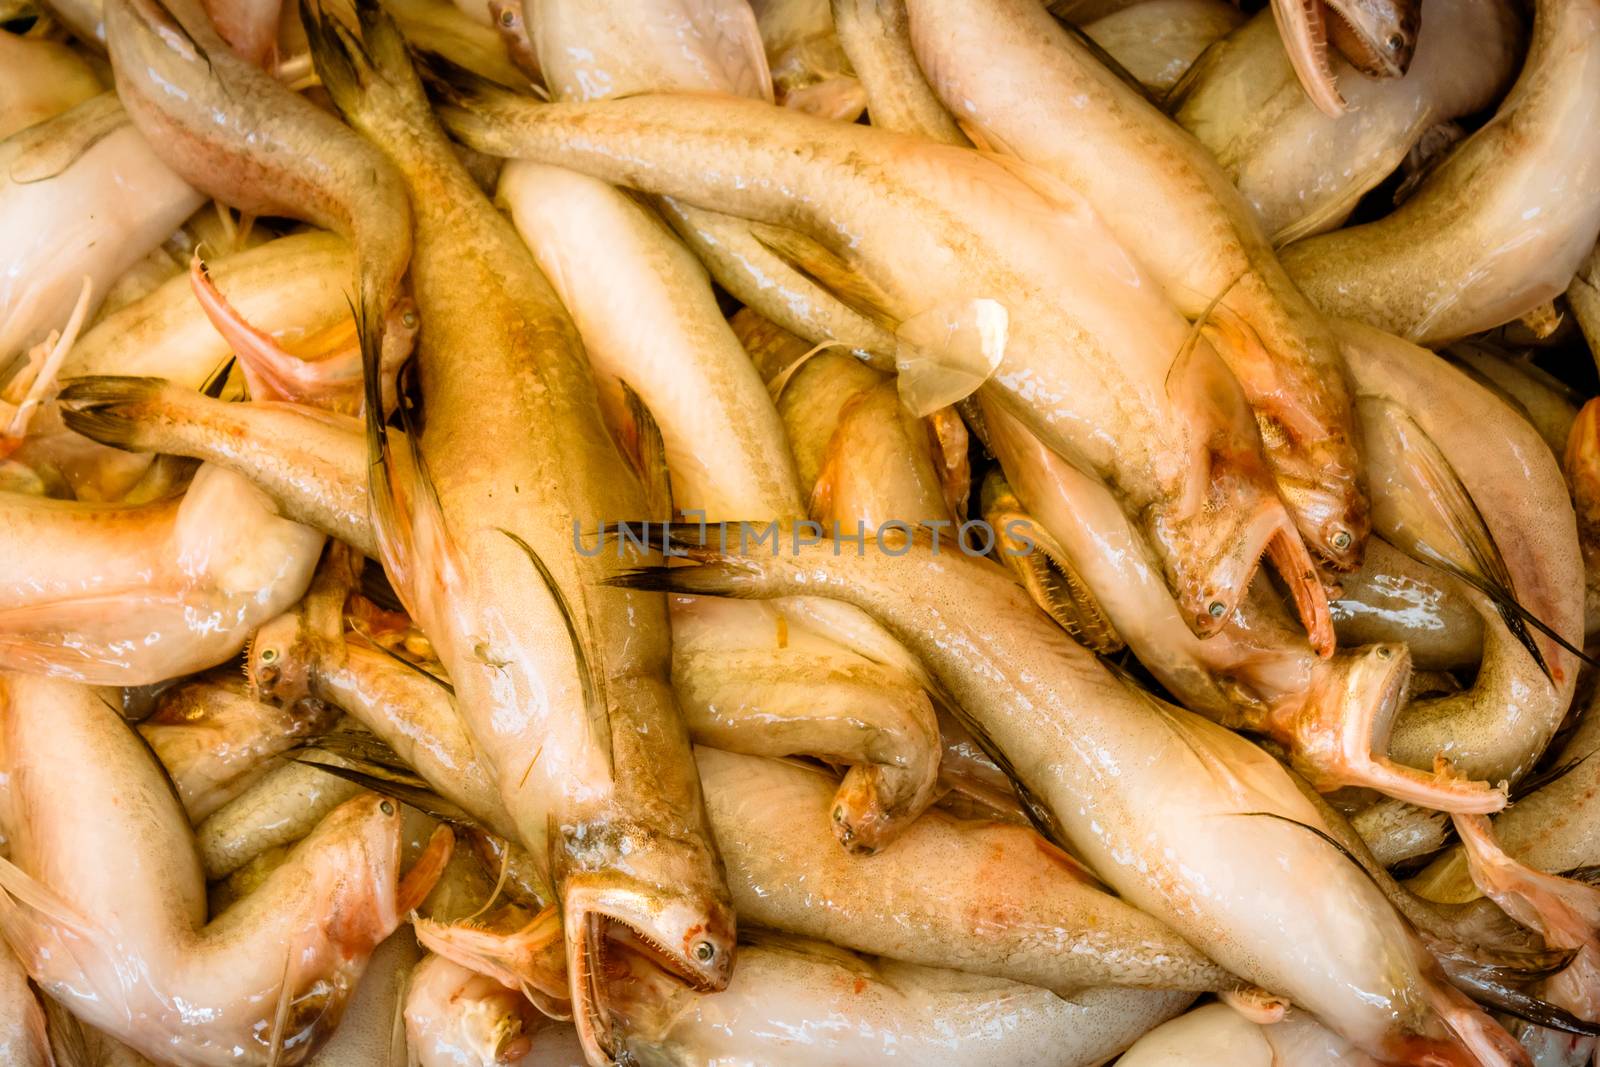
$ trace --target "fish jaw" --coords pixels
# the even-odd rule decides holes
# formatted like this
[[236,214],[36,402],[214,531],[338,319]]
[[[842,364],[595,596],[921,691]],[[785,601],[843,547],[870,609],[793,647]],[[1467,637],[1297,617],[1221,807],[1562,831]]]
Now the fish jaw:
[[[1314,445],[1307,451],[1306,476],[1299,477],[1284,470],[1282,464],[1273,462],[1279,493],[1295,520],[1300,535],[1319,563],[1336,573],[1350,573],[1359,569],[1365,557],[1365,547],[1371,532],[1370,506],[1358,472],[1339,464],[1327,449]],[[1311,475],[1316,469],[1325,472],[1319,476]],[[1274,453],[1274,462],[1281,457]]]
[[616,960],[624,952],[625,970],[645,976],[654,985],[710,992],[725,990],[731,977],[735,947],[734,914],[726,900],[704,903],[682,893],[649,887],[615,871],[570,875],[563,890],[563,911],[574,1024],[590,1062],[613,1062],[626,1022],[613,1008],[611,983],[618,973]]
[[1371,788],[1397,799],[1444,811],[1478,813],[1500,811],[1508,801],[1504,792],[1484,782],[1417,770],[1394,762],[1385,755],[1394,718],[1403,704],[1411,672],[1410,652],[1404,644],[1380,644],[1340,653],[1315,665],[1307,698],[1288,713],[1281,709],[1276,715],[1277,737],[1290,748],[1293,766],[1322,792],[1348,786]]
[[1197,636],[1208,639],[1218,633],[1241,604],[1265,554],[1289,587],[1312,647],[1324,658],[1332,654],[1335,642],[1327,596],[1307,548],[1282,502],[1249,458],[1238,460],[1222,455],[1213,457],[1208,497],[1188,515],[1174,515],[1175,508],[1156,508],[1148,515],[1149,533],[1167,563],[1167,581],[1186,623]]
[[1320,111],[1334,119],[1345,113],[1347,106],[1337,87],[1336,80],[1328,61],[1326,27],[1321,0],[1273,0],[1271,8],[1283,40],[1284,49],[1306,94]]

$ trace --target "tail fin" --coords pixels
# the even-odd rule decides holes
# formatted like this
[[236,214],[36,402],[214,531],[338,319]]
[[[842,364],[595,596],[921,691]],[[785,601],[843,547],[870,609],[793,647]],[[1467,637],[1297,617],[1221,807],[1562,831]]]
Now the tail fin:
[[499,127],[519,106],[540,104],[537,98],[514,92],[437,56],[430,56],[420,63],[420,69],[435,100],[438,119],[456,138],[478,150],[500,155],[512,155],[511,146],[504,141]]
[[319,0],[301,0],[301,12],[315,69],[341,114],[357,129],[380,146],[391,145],[394,134],[432,127],[427,100],[398,27],[374,0],[356,0],[354,7],[361,36],[323,11]]
[[163,439],[155,424],[162,415],[182,405],[186,397],[196,395],[160,378],[148,377],[96,376],[71,379],[57,395],[62,420],[69,429],[102,444],[133,452],[161,451]]

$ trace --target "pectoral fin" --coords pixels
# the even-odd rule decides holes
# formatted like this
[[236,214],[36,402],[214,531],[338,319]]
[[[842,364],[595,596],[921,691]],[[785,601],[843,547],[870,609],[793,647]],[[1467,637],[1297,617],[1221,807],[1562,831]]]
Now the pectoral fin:
[[1524,646],[1548,678],[1552,672],[1530,631],[1530,626],[1587,663],[1593,661],[1517,601],[1508,567],[1469,490],[1430,436],[1400,405],[1381,397],[1358,397],[1357,408],[1367,443],[1371,481],[1388,489],[1373,494],[1373,527],[1384,539],[1415,559],[1446,571],[1482,593],[1494,603],[1509,632]]
[[1004,305],[995,299],[979,298],[949,305],[939,305],[919,313],[902,322],[895,332],[897,384],[902,404],[917,417],[927,417],[970,396],[994,374],[1003,359],[1009,332],[1009,315]]

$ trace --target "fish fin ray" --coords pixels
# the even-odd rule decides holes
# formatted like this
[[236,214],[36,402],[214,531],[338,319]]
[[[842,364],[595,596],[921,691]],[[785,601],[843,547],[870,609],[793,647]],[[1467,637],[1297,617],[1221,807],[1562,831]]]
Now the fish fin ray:
[[836,253],[811,237],[790,228],[762,223],[750,223],[750,234],[761,245],[804,277],[813,282],[851,309],[887,331],[894,331],[899,323],[888,294]]
[[622,453],[638,478],[645,497],[645,518],[654,521],[670,521],[673,515],[672,486],[666,458],[666,450],[661,428],[646,404],[636,391],[624,381],[620,383],[623,392],[625,411],[630,425],[624,429]]
[[1010,327],[1009,312],[1003,302],[990,298],[979,298],[928,308],[904,320],[894,331],[897,388],[902,405],[920,419],[969,397],[995,374],[1004,358]]
[[[586,625],[580,630],[579,617],[553,574],[538,554],[528,542],[512,531],[500,527],[500,532],[515,544],[526,556],[550,592],[563,622],[575,658],[587,714],[592,725],[604,727],[604,745],[609,763],[612,757],[611,730],[609,707],[603,698],[603,679],[597,674],[589,657],[587,642],[591,635]],[[588,619],[585,615],[583,619],[587,625]]]

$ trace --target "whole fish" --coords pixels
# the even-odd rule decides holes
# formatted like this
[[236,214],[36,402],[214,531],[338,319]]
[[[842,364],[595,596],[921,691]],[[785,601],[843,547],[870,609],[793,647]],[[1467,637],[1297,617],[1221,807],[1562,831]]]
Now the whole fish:
[[[903,829],[900,839],[878,856],[853,855],[836,847],[835,784],[830,776],[767,759],[699,747],[695,755],[707,793],[710,823],[728,861],[735,907],[745,918],[764,926],[934,966],[946,966],[1068,991],[1092,984],[1199,990],[1229,987],[1234,980],[1161,925],[1101,891],[1077,864],[1023,826],[961,820],[930,812]],[[447,725],[453,709],[442,689],[420,690],[411,715],[415,730],[429,735],[438,754],[413,763],[441,794],[459,801],[471,819],[491,828],[507,821],[498,799],[491,798],[485,769],[471,759],[467,739]],[[471,930],[430,929],[429,944],[464,963],[487,942]],[[292,677],[301,673],[290,660],[274,656],[271,663]],[[257,642],[251,672],[260,672],[259,652],[272,646]],[[974,930],[969,917],[979,913],[992,916]],[[453,769],[456,779],[438,779],[440,767]],[[931,895],[926,888],[935,876],[943,888]]]
[[1220,0],[1147,0],[1085,24],[1082,31],[1159,99],[1172,89],[1207,48],[1242,25],[1246,19],[1234,6]]
[[[1032,0],[908,0],[912,42],[936,92],[982,142],[1043,168],[1086,202],[1128,252],[1145,266],[1185,317],[1200,322],[1253,409],[1269,467],[1307,545],[1337,571],[1357,567],[1368,531],[1367,506],[1338,339],[1284,272],[1246,201],[1203,148],[1107,69]],[[1007,76],[997,73],[992,57],[1005,55]]]
[[236,654],[259,623],[280,613],[303,594],[323,545],[323,534],[281,517],[265,494],[236,473],[202,466],[184,492],[145,505],[98,505],[0,493],[0,541],[12,543],[15,573],[0,575],[0,661],[7,666],[103,684],[136,685],[157,682],[213,666]]
[[[1031,420],[1052,446],[1109,482],[1158,547],[1167,579],[1197,634],[1214,633],[1268,551],[1294,590],[1300,613],[1319,648],[1332,650],[1323,595],[1309,556],[1264,467],[1253,422],[1228,372],[1206,343],[1190,343],[1188,326],[1082,204],[1070,212],[1000,164],[973,153],[734,98],[642,96],[593,104],[539,104],[479,85],[450,88],[441,114],[458,136],[478,149],[555,163],[647,191],[807,230],[818,243],[810,254],[849,258],[873,283],[902,334],[921,341],[910,362],[925,373],[900,383],[938,408],[982,382]],[[749,184],[735,175],[769,173],[773,181]]]
[[[1167,1019],[1190,1001],[1188,993],[1088,989],[1068,1000],[1032,987],[887,960],[870,961],[827,945],[766,937],[741,948],[740,964],[727,991],[707,995],[665,986],[628,951],[608,986],[633,1027],[627,1050],[641,1062],[686,1067],[709,1063],[758,1063],[775,1067],[858,1067],[911,1060],[963,1067],[1001,1062],[1029,1067],[1089,1067],[1113,1056],[1154,1023]],[[847,1027],[833,1023],[843,1017],[852,1021]]]
[[105,5],[110,49],[119,94],[135,122],[165,162],[189,182],[232,206],[258,215],[288,215],[340,233],[353,244],[358,262],[351,296],[367,340],[380,345],[384,318],[393,304],[411,252],[410,210],[406,190],[386,157],[336,119],[233,52],[213,28],[199,0],[111,0]]
[[1378,1058],[1524,1063],[1507,1033],[1438,978],[1419,944],[1372,882],[1325,839],[1329,824],[1279,763],[1231,732],[1134,689],[1035,610],[1006,572],[991,562],[949,553],[935,555],[925,539],[900,556],[834,554],[830,545],[804,546],[779,556],[723,554],[686,531],[676,548],[706,562],[701,567],[644,570],[622,580],[649,588],[748,597],[827,591],[869,610],[919,653],[1033,797],[1053,814],[1069,842],[1105,882],[1239,976],[1306,1008],[1345,1039]]
[[[1471,691],[1412,703],[1397,719],[1389,755],[1408,766],[1429,767],[1440,752],[1462,773],[1491,780],[1516,779],[1529,770],[1561,722],[1576,683],[1576,657],[1541,632],[1519,640],[1483,598],[1493,596],[1502,611],[1510,599],[1572,645],[1581,643],[1583,628],[1583,573],[1569,497],[1557,462],[1538,433],[1495,396],[1429,352],[1368,326],[1340,323],[1366,435],[1378,530],[1392,542],[1403,542],[1409,554],[1449,569],[1474,603],[1485,616],[1485,655]],[[1514,611],[1506,618],[1524,624]]]
[[1264,11],[1217,43],[1198,59],[1168,100],[1175,118],[1210,150],[1258,214],[1264,230],[1276,246],[1340,226],[1363,196],[1395,170],[1430,128],[1493,105],[1512,79],[1521,57],[1522,31],[1520,16],[1503,0],[1429,0],[1428,31],[1420,36],[1414,62],[1403,79],[1372,80],[1356,76],[1334,59],[1350,110],[1334,118],[1322,113],[1301,90],[1272,18]]
[[594,1060],[616,1051],[615,1019],[595,993],[612,930],[630,931],[672,979],[711,989],[726,984],[734,950],[733,920],[720,859],[708,832],[687,737],[667,679],[670,650],[664,597],[609,590],[597,584],[621,562],[581,551],[580,531],[646,513],[645,485],[657,486],[658,468],[635,475],[606,433],[592,377],[570,318],[509,222],[481,195],[433,119],[401,37],[385,15],[359,4],[363,44],[320,12],[307,12],[313,51],[324,84],[347,119],[389,155],[413,197],[417,241],[410,274],[423,329],[416,359],[427,418],[410,471],[394,465],[369,394],[368,433],[375,473],[371,494],[385,569],[448,671],[464,721],[491,767],[522,843],[546,868],[559,893],[575,1022]]
[[1564,292],[1591,251],[1600,229],[1600,199],[1590,194],[1600,183],[1600,0],[1545,0],[1536,7],[1533,36],[1521,75],[1492,120],[1455,149],[1399,209],[1379,220],[1289,245],[1282,253],[1284,267],[1313,301],[1331,315],[1356,319],[1428,346],[1501,325]]
[[399,809],[391,801],[368,796],[336,811],[257,892],[208,925],[200,866],[182,810],[157,765],[129,727],[88,689],[74,684],[9,674],[4,681],[5,762],[10,784],[3,813],[12,859],[1,867],[0,931],[45,991],[69,1000],[76,1015],[148,1055],[196,1064],[301,1063],[331,1029],[372,951],[431,886],[426,863],[400,877]]
[[811,769],[703,747],[696,749],[715,832],[728,857],[735,904],[742,918],[755,925],[927,966],[943,967],[1050,988],[1065,996],[1092,985],[1205,990],[1230,988],[1238,982],[1154,919],[1105,893],[1081,866],[1024,826],[958,819],[935,809],[907,828],[892,847],[873,857],[849,856],[834,848],[828,826],[831,779]]
[[32,346],[45,342],[52,330],[73,337],[68,327],[76,304],[84,303],[78,321],[93,311],[117,277],[166,239],[205,199],[165,165],[128,118],[115,94],[104,92],[50,119],[11,135],[0,144],[0,278],[0,362],[9,363]]
[[1323,1067],[1377,1067],[1378,1062],[1292,1008],[1279,1022],[1254,1021],[1223,1002],[1199,1007],[1146,1033],[1117,1062],[1125,1067]]
[[190,822],[197,824],[246,789],[279,762],[274,759],[331,726],[334,715],[314,702],[281,708],[259,702],[244,692],[244,683],[235,677],[194,680],[168,690],[159,697],[155,713],[139,724],[138,731],[160,761],[173,772],[173,783]]
[[56,116],[102,92],[103,87],[90,64],[67,44],[38,36],[6,32],[0,35],[0,139]]

